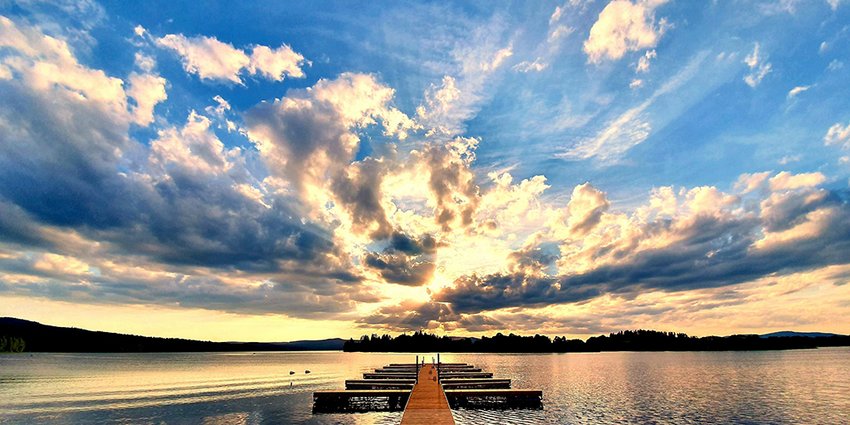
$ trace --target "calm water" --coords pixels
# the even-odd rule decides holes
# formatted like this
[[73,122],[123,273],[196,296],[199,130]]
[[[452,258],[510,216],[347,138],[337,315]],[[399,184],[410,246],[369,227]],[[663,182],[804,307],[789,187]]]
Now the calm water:
[[[626,423],[681,423],[850,424],[850,348],[832,349],[728,353],[607,353],[552,355],[502,355],[484,354],[444,355],[444,360],[472,363],[494,372],[496,377],[513,379],[514,388],[538,388],[544,391],[544,410],[453,411],[458,424],[509,423],[621,424]],[[311,392],[318,389],[341,389],[345,379],[357,378],[361,373],[392,362],[411,362],[412,354],[365,354],[330,352],[285,353],[66,354],[0,355],[0,423],[9,423],[248,424],[287,423],[334,424],[398,424],[402,413],[311,415]]]

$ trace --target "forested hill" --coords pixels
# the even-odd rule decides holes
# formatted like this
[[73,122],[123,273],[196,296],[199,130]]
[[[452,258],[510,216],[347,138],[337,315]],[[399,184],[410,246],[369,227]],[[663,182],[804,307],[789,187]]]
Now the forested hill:
[[149,337],[44,325],[36,322],[14,318],[4,317],[0,319],[0,352],[125,352],[191,352],[214,351],[285,351],[308,350],[341,350],[344,341],[340,339],[270,343],[248,342],[216,342],[171,338]]
[[764,337],[757,335],[745,335],[694,337],[682,333],[664,332],[648,330],[639,330],[614,333],[589,338],[585,341],[557,336],[552,339],[544,335],[526,336],[497,334],[492,337],[470,338],[442,337],[422,332],[394,337],[387,335],[362,336],[360,340],[350,340],[345,343],[344,351],[389,352],[588,352],[611,351],[713,351],[797,349],[833,346],[850,346],[850,336],[835,335],[823,337],[793,336]]

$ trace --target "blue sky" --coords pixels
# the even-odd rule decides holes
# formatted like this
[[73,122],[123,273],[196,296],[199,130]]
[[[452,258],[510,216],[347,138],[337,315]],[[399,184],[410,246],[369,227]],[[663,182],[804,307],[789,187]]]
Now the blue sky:
[[850,5],[843,0],[686,2],[671,0],[568,1],[564,2],[369,3],[255,2],[245,4],[170,2],[8,2],[0,5],[0,125],[4,133],[0,147],[0,314],[26,316],[54,323],[102,328],[103,316],[112,317],[111,330],[229,340],[228,329],[252,328],[245,338],[276,340],[427,328],[438,332],[473,333],[502,330],[586,335],[635,327],[662,328],[699,334],[749,332],[787,328],[850,332],[828,318],[848,315],[850,139]]

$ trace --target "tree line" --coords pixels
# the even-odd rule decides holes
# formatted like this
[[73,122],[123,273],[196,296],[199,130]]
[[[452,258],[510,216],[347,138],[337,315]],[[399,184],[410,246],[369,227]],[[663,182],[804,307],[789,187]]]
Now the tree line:
[[813,337],[797,336],[764,338],[758,335],[743,335],[696,337],[682,333],[666,332],[650,330],[627,330],[611,334],[591,337],[584,341],[580,339],[568,339],[562,336],[549,337],[544,335],[524,336],[498,333],[491,337],[472,338],[440,336],[422,331],[395,336],[371,334],[362,336],[359,340],[349,339],[343,346],[343,351],[356,352],[520,352],[525,353],[627,351],[716,351],[802,349],[830,346],[850,346],[850,336]]
[[10,352],[13,353],[19,353],[24,351],[26,347],[26,343],[24,339],[20,337],[10,336],[0,336],[0,353]]

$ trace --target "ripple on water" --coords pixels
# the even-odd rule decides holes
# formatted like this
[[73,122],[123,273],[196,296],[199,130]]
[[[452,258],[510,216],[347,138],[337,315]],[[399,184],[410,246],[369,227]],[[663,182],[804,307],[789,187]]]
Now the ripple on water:
[[[625,424],[656,423],[696,424],[759,423],[772,424],[850,424],[850,348],[732,353],[614,353],[530,355],[490,354],[445,354],[445,362],[470,362],[495,373],[496,377],[512,379],[513,388],[534,388],[544,390],[543,410],[456,410],[452,413],[458,425],[487,424]],[[402,412],[312,415],[312,390],[342,388],[344,380],[388,363],[411,361],[408,354],[327,353],[247,353],[238,355],[206,353],[100,355],[94,354],[38,354],[31,356],[0,356],[0,423],[20,423],[237,424],[399,424]],[[289,375],[289,370],[302,371],[309,369],[314,373]]]

